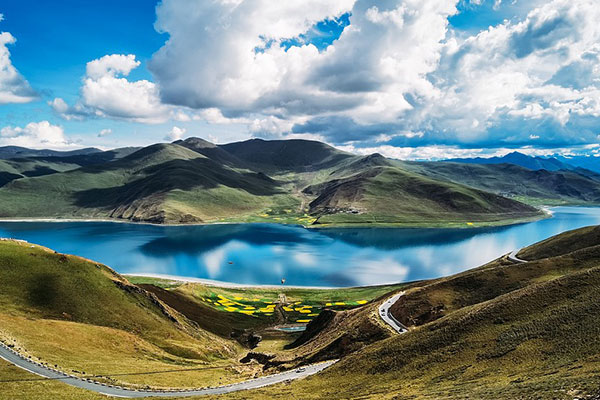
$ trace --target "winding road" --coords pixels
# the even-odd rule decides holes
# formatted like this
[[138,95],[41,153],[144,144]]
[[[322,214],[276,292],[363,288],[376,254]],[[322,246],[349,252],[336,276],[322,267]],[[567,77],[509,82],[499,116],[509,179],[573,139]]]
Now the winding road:
[[89,390],[109,396],[128,398],[159,397],[181,397],[207,395],[216,395],[258,388],[306,377],[318,373],[338,361],[335,360],[314,364],[284,372],[223,386],[208,388],[163,391],[155,390],[139,390],[129,389],[117,386],[112,386],[87,379],[82,379],[42,365],[24,357],[0,342],[0,358],[5,360],[29,372],[45,378],[61,381],[69,385]]
[[[393,304],[395,304],[399,299],[399,298],[405,294],[405,292],[401,292],[391,297],[379,306],[379,315],[383,321],[389,325],[393,329],[398,333],[404,333],[408,331],[408,328],[396,319],[392,315],[389,310]],[[522,250],[522,248],[514,250],[507,256],[509,260],[518,263],[526,263],[529,261],[521,259],[517,257],[518,252]]]
[[393,317],[389,310],[393,304],[395,304],[398,299],[406,293],[404,291],[393,296],[387,300],[379,306],[379,315],[385,323],[386,323],[390,326],[398,333],[404,333],[408,331],[408,328]]
[[524,260],[517,257],[518,251],[519,253],[522,249],[520,248],[515,250],[514,250],[508,255],[508,259],[511,261],[518,263],[525,263],[529,261],[525,260]]

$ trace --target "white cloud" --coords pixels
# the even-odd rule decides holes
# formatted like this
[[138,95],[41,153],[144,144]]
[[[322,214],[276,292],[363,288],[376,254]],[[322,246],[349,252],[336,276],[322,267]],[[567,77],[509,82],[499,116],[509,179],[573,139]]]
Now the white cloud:
[[[37,95],[25,79],[12,64],[9,50],[7,46],[16,42],[16,40],[9,32],[0,32],[0,104],[15,103],[26,103],[37,99]],[[0,21],[4,18],[0,15]]]
[[[408,147],[417,145],[480,144],[498,146],[517,145],[529,142],[532,134],[540,145],[557,145],[570,142],[585,143],[595,139],[593,128],[600,117],[600,71],[598,58],[600,37],[600,10],[593,0],[555,0],[543,3],[533,2],[514,9],[524,14],[472,35],[449,26],[448,17],[456,13],[457,1],[417,0],[387,0],[289,1],[275,5],[268,1],[213,2],[165,0],[157,7],[157,30],[170,34],[170,39],[155,55],[149,65],[156,78],[162,100],[171,104],[209,111],[206,115],[217,123],[234,121],[247,124],[252,134],[273,137],[291,133],[317,135],[333,143],[390,139],[390,145]],[[312,43],[299,39],[290,47],[282,44],[307,32],[317,22],[336,17],[351,11],[350,24],[328,48],[318,50]],[[492,6],[497,9],[503,2],[496,0]],[[411,137],[402,132],[419,132]]]
[[82,119],[90,116],[123,120],[145,123],[162,123],[168,120],[188,121],[192,118],[183,109],[163,104],[160,99],[157,86],[152,82],[145,80],[129,81],[127,77],[133,69],[137,68],[140,64],[134,55],[113,54],[105,56],[87,63],[86,74],[82,81],[81,94],[79,101],[71,107],[61,98],[56,98],[49,103],[56,112],[67,120],[74,119]]
[[185,128],[180,128],[176,126],[173,126],[169,133],[166,135],[164,139],[168,141],[174,141],[182,139],[183,135],[185,134],[186,130]]
[[23,127],[12,127],[8,126],[0,129],[0,145],[12,145],[38,149],[67,149],[80,147],[69,140],[66,136],[62,127],[50,124],[48,121],[43,121],[39,122],[32,122]]
[[360,147],[350,144],[351,145],[337,146],[338,149],[348,152],[360,155],[369,155],[375,153],[379,153],[386,157],[401,160],[442,160],[456,158],[467,158],[482,157],[486,158],[495,156],[500,157],[515,151],[532,156],[553,156],[558,155],[562,156],[581,155],[600,151],[600,149],[592,150],[600,145],[590,145],[554,148],[537,148],[530,146],[522,147],[517,149],[513,148],[463,148],[456,146],[437,145],[413,147],[402,147],[385,145],[366,147]]
[[112,129],[102,129],[98,134],[97,136],[100,137],[104,137],[112,134]]

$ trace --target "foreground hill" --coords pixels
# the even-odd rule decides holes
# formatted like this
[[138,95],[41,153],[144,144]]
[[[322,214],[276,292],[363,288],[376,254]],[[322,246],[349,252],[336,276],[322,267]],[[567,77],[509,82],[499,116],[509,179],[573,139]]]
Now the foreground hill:
[[329,225],[334,224],[395,224],[407,226],[466,226],[476,224],[498,224],[540,218],[543,213],[518,201],[485,191],[409,169],[402,163],[391,161],[377,154],[363,157],[346,153],[319,142],[303,140],[266,141],[258,139],[218,146],[197,137],[168,144],[158,144],[139,149],[120,149],[110,152],[98,152],[60,157],[39,157],[26,162],[40,162],[40,174],[27,173],[34,167],[14,163],[5,166],[4,186],[0,187],[0,218],[109,218],[162,223],[235,222],[276,222]]
[[[0,340],[41,361],[59,366],[61,370],[87,376],[99,375],[99,378],[113,383],[126,382],[133,385],[148,385],[168,387],[197,385],[198,380],[217,383],[219,378],[243,379],[254,371],[236,371],[229,368],[237,362],[241,348],[235,343],[207,332],[148,292],[132,284],[106,266],[74,256],[60,254],[42,247],[19,241],[0,240]],[[177,374],[152,375],[146,372],[180,370]],[[203,370],[209,364],[216,369]]]
[[[246,395],[231,395],[226,398],[264,399],[268,398],[339,399],[355,398],[368,399],[529,399],[558,399],[595,398],[599,393],[600,342],[596,339],[600,333],[597,322],[600,311],[600,243],[598,239],[599,227],[569,232],[523,250],[520,255],[537,253],[530,263],[516,264],[503,258],[481,267],[449,278],[414,284],[398,302],[395,312],[396,317],[423,316],[424,303],[429,303],[431,312],[427,318],[405,318],[413,326],[408,333],[399,335],[383,334],[383,341],[371,335],[371,344],[359,346],[347,341],[346,346],[355,351],[324,372],[303,382],[296,382],[284,387],[266,389]],[[367,320],[376,321],[376,307],[365,306],[364,310],[342,320],[336,329],[326,323],[308,342],[324,343],[329,338],[334,344],[335,332],[341,330],[355,336],[365,329]],[[562,252],[555,249],[564,243],[569,245]]]

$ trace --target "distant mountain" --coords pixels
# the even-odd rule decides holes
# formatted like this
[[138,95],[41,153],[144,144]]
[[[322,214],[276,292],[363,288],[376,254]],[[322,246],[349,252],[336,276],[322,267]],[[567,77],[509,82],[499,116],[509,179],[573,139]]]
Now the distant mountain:
[[[26,177],[32,177],[48,175],[60,172],[64,172],[77,169],[84,166],[104,163],[122,158],[140,149],[131,146],[126,148],[120,148],[108,151],[95,151],[71,154],[59,152],[59,155],[40,155],[45,153],[36,153],[36,150],[30,151],[29,149],[19,148],[18,152],[13,154],[30,154],[32,152],[39,155],[25,157],[12,157],[4,160],[0,159],[0,187],[14,180]],[[10,147],[12,150],[16,147]]]
[[600,165],[594,165],[598,161],[588,157],[577,157],[570,159],[563,157],[549,157],[529,156],[516,151],[501,157],[496,157],[484,158],[480,157],[474,158],[458,158],[445,160],[445,162],[452,162],[472,164],[510,164],[517,165],[532,170],[544,170],[551,171],[570,170],[582,175],[598,180],[600,180]]
[[46,157],[50,156],[55,157],[64,157],[82,155],[87,155],[102,152],[102,150],[95,148],[89,148],[67,151],[60,151],[44,149],[40,150],[32,149],[16,146],[4,146],[0,148],[0,159],[24,158],[27,157]]
[[600,157],[590,156],[575,156],[569,157],[557,156],[556,158],[560,161],[577,167],[593,171],[600,174]]
[[[190,138],[172,143],[161,143],[142,148],[125,156],[104,152],[60,158],[77,163],[60,171],[56,165],[43,176],[18,176],[21,170],[7,170],[6,184],[0,188],[0,217],[111,218],[160,223],[187,223],[229,221],[240,222],[279,222],[299,224],[399,224],[407,226],[464,226],[475,223],[491,224],[540,217],[540,211],[524,203],[476,188],[411,171],[403,163],[387,159],[377,154],[364,157],[343,152],[323,143],[305,140],[280,140],[270,141],[255,139],[243,142],[217,145],[198,138]],[[35,158],[36,162],[56,162],[55,158]]]
[[516,151],[501,157],[495,157],[485,158],[481,157],[471,158],[459,158],[443,160],[449,162],[454,162],[474,164],[496,164],[507,163],[521,166],[533,170],[545,169],[549,171],[555,171],[563,169],[567,170],[576,168],[576,167],[566,162],[562,162],[555,158],[547,158],[536,156],[529,156]]

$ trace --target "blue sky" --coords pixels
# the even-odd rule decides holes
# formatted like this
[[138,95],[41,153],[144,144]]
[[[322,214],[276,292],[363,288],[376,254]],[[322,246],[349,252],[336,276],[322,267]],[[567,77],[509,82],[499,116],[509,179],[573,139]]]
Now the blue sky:
[[12,144],[36,147],[69,148],[85,146],[114,147],[145,144],[197,135],[219,143],[255,137],[272,138],[301,137],[322,140],[349,151],[364,153],[376,151],[398,158],[440,158],[467,155],[503,154],[516,148],[533,154],[574,153],[597,154],[600,129],[600,29],[595,26],[600,13],[592,0],[515,1],[461,0],[440,3],[434,0],[373,0],[292,1],[280,4],[264,1],[214,2],[174,0],[153,1],[58,1],[5,0],[0,6],[1,51],[8,55],[0,66],[0,145]]

